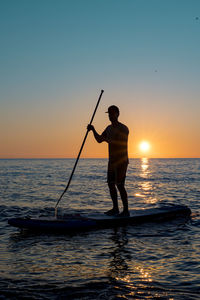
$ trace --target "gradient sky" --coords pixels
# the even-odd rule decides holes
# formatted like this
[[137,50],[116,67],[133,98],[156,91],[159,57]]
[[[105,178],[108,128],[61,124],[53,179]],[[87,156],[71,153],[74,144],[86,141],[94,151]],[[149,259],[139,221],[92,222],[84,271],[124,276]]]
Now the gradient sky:
[[[130,129],[129,148],[129,157],[143,156],[137,145],[145,139],[152,145],[146,156],[152,157],[200,157],[200,0],[23,0],[0,0],[0,35],[1,39],[0,60],[0,158],[76,157],[101,90],[105,91],[93,123],[99,133],[110,123],[105,112],[110,104],[117,104],[120,109],[120,121],[126,124]],[[107,157],[107,144],[98,145],[90,134],[84,148],[82,157]]]

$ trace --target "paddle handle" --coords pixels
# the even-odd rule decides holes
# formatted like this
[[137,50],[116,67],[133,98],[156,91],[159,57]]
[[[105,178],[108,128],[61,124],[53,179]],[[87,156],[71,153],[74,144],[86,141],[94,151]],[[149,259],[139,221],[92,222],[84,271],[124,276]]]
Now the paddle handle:
[[[56,204],[55,209],[56,209],[60,201],[67,190],[70,184],[74,173],[78,162],[83,148],[88,135],[89,130],[87,128],[87,131],[84,138],[79,152],[76,160],[72,171],[68,181],[68,183],[65,189],[58,200]],[[91,125],[93,121],[95,115],[101,99],[102,95],[104,91],[105,90],[101,90],[100,96],[99,97],[94,111],[91,119],[89,125]]]

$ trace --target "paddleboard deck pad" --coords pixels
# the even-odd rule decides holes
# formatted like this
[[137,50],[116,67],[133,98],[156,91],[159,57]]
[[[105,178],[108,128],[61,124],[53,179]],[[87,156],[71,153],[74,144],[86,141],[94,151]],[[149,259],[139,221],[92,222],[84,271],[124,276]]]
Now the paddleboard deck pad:
[[58,232],[64,232],[68,233],[76,231],[93,230],[93,229],[106,228],[116,227],[128,225],[135,225],[143,223],[152,222],[160,222],[169,220],[174,219],[178,217],[189,217],[191,213],[191,209],[186,206],[180,205],[174,205],[170,206],[165,206],[158,208],[144,209],[130,210],[130,216],[128,217],[108,216],[102,213],[94,214],[89,214],[85,216],[77,215],[69,215],[62,217],[48,217],[32,218],[28,217],[22,218],[12,218],[7,221],[12,226],[27,230],[43,232],[43,231]]

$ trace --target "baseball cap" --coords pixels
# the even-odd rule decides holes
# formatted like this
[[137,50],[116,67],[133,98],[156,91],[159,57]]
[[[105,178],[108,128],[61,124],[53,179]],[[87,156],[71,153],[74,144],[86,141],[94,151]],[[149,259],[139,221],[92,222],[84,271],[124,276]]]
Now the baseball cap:
[[117,106],[113,105],[112,105],[108,107],[108,111],[106,111],[106,113],[115,112],[117,112],[119,115],[119,108]]

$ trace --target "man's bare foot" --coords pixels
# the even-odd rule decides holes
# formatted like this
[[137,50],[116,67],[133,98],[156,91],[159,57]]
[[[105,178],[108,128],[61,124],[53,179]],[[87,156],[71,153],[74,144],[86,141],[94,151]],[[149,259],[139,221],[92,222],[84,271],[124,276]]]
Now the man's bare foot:
[[109,216],[114,216],[119,214],[119,210],[118,209],[114,209],[114,208],[104,213]]

